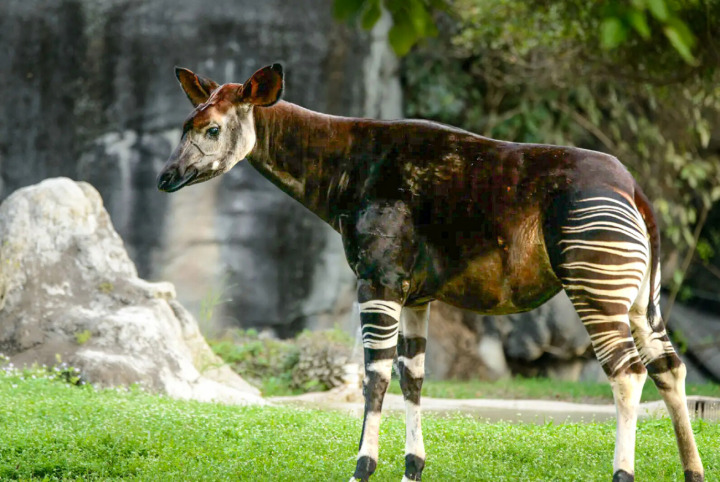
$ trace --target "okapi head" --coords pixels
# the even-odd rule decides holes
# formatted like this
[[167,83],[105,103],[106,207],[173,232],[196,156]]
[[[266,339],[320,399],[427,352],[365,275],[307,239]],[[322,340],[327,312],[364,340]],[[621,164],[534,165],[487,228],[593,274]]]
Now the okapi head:
[[256,71],[244,84],[229,83],[221,86],[215,82],[197,75],[188,69],[176,68],[176,75],[184,91],[195,108],[184,124],[180,142],[164,166],[158,178],[158,190],[173,192],[187,185],[203,182],[227,172],[252,151],[256,140],[253,112],[254,107],[268,107],[280,100],[284,89],[282,65],[274,64]]

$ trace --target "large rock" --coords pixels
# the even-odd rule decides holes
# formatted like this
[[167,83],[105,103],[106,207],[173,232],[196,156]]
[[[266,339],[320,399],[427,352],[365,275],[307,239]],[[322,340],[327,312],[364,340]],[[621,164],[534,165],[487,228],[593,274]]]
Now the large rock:
[[0,7],[0,55],[0,200],[18,188],[60,175],[90,182],[102,194],[114,223],[144,279],[169,279],[177,285],[178,297],[194,314],[213,312],[226,325],[268,327],[289,334],[305,327],[328,326],[348,312],[351,300],[346,294],[353,282],[338,235],[243,162],[224,177],[168,196],[157,191],[154,179],[180,136],[182,123],[192,108],[174,79],[173,66],[185,66],[221,82],[242,82],[257,68],[275,61],[284,62],[287,82],[286,99],[312,109],[339,115],[399,117],[401,104],[397,64],[386,43],[387,23],[370,34],[332,19],[332,0],[218,0],[206,3],[193,0],[1,0]]
[[89,184],[58,177],[20,190],[10,196],[0,207],[0,350],[17,365],[38,362],[53,366],[58,358],[80,369],[84,378],[93,383],[105,386],[140,384],[148,389],[176,397],[239,403],[262,403],[258,390],[243,381],[214,355],[202,336],[194,319],[175,299],[174,286],[169,283],[150,283],[138,278],[136,269],[111,223],[98,192]]
[[428,374],[437,378],[473,378],[496,379],[512,375],[535,376],[540,375],[569,380],[582,380],[601,381],[606,379],[592,353],[590,339],[566,295],[561,292],[542,306],[529,312],[503,316],[482,316],[468,312],[437,302],[433,304],[426,361]]
[[[680,353],[688,366],[688,380],[695,382],[711,381],[720,382],[720,316],[718,312],[705,311],[676,302],[671,311],[671,316],[668,322],[669,329]],[[666,306],[664,312],[668,312]]]
[[569,360],[585,354],[591,345],[590,338],[565,292],[561,291],[555,297],[536,309],[529,312],[506,316],[512,326],[505,341],[505,351],[508,357],[523,362],[532,362],[537,360],[545,354],[550,354],[562,360]]

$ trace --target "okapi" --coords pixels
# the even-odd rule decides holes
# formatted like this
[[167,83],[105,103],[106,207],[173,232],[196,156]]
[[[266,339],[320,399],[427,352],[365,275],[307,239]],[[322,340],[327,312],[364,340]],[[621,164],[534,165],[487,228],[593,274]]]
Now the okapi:
[[378,463],[378,437],[382,402],[390,380],[393,361],[396,355],[406,407],[405,480],[419,480],[426,461],[419,413],[430,301],[438,300],[483,314],[510,314],[534,309],[564,288],[590,335],[594,350],[612,386],[618,416],[612,480],[633,481],[637,412],[642,388],[648,373],[661,393],[673,422],[686,481],[704,481],[704,471],[694,439],[685,398],[685,367],[673,349],[663,325],[659,305],[659,233],[650,203],[626,168],[614,156],[578,148],[502,142],[434,122],[418,120],[384,121],[323,115],[280,100],[284,90],[283,69],[278,63],[256,71],[244,84],[219,84],[178,67],[175,75],[195,108],[183,125],[182,138],[158,177],[158,189],[169,192],[222,175],[245,157],[262,175],[333,227],[341,235],[349,265],[356,275],[365,363],[363,428],[353,480],[367,481]]

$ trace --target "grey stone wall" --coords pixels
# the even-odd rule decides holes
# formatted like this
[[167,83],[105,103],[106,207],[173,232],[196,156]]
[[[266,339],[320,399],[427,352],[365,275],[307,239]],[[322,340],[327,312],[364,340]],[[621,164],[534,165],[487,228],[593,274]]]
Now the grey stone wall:
[[175,64],[190,68],[220,82],[243,81],[257,68],[277,60],[284,63],[286,74],[286,99],[317,111],[354,116],[400,115],[397,63],[388,52],[381,29],[370,34],[336,23],[331,16],[331,0],[218,0],[211,2],[188,0],[4,0],[0,7],[0,200],[21,187],[60,174],[96,185],[142,277],[170,280],[177,285],[179,298],[204,321],[211,313],[223,323],[274,327],[282,331],[325,324],[348,308],[352,281],[337,235],[307,211],[263,179],[248,165],[240,165],[218,180],[169,196],[155,190],[155,176],[180,134],[180,126],[191,108],[172,75]]

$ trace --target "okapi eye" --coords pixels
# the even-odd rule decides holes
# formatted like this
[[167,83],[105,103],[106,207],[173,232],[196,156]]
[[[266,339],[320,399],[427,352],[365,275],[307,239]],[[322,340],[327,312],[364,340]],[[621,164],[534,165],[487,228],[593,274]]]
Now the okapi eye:
[[212,126],[214,127],[210,127],[206,132],[206,135],[211,138],[217,138],[219,134],[220,128],[216,126]]

